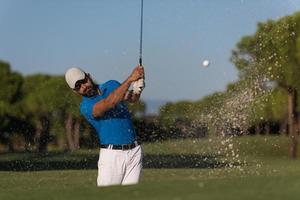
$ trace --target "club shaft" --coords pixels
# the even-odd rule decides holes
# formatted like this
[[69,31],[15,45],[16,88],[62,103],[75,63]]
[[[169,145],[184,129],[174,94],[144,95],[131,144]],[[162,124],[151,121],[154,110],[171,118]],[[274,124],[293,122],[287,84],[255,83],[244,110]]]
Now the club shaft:
[[142,52],[143,48],[142,50],[143,40],[143,0],[141,0],[141,14],[140,18],[141,16],[140,21],[140,42],[139,57],[139,65],[142,66]]

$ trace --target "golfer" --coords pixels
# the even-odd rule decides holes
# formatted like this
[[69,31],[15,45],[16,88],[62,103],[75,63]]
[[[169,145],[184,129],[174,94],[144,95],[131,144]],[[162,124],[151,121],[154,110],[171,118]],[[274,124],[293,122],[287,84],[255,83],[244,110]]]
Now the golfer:
[[99,85],[94,82],[89,74],[78,68],[69,68],[65,74],[65,79],[70,88],[74,90],[78,94],[82,96],[82,101],[80,105],[80,112],[96,130],[100,141],[100,150],[98,164],[98,169],[97,186],[122,185],[137,184],[139,180],[142,167],[142,148],[136,140],[136,133],[134,129],[130,114],[124,101],[133,102],[138,101],[144,88],[144,70],[142,66],[137,66],[124,82],[120,83],[114,80],[111,80]]

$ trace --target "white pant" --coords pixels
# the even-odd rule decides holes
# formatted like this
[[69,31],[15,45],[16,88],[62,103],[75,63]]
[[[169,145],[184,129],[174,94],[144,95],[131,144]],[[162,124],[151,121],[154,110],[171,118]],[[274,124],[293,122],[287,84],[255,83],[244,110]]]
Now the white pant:
[[116,150],[101,148],[100,151],[98,163],[98,169],[97,186],[121,185],[138,184],[142,167],[142,149],[140,145],[130,150]]

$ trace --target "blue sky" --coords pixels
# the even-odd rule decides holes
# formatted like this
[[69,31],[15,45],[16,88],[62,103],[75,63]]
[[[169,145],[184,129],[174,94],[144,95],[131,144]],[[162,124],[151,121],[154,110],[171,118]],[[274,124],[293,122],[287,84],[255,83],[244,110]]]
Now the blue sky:
[[[227,84],[237,79],[237,72],[235,68],[229,61],[231,51],[242,36],[254,33],[258,21],[265,21],[269,19],[276,19],[300,10],[300,0],[144,0],[144,27],[143,60],[145,67],[147,86],[143,95],[144,99],[177,101],[182,100],[197,100],[206,95],[225,89]],[[37,73],[63,74],[69,66],[78,66],[89,72],[100,83],[110,79],[115,79],[122,82],[132,70],[138,60],[139,40],[140,0],[7,0],[0,0],[0,59],[10,62],[12,69],[25,75]],[[200,66],[204,59],[210,59],[211,65],[207,68]]]

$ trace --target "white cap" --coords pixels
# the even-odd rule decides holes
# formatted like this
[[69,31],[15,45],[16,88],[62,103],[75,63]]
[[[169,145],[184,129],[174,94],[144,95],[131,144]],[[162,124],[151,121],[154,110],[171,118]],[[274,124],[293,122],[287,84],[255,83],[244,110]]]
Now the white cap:
[[85,77],[85,72],[79,68],[74,68],[76,67],[72,68],[71,68],[66,71],[65,75],[65,79],[70,88],[73,89],[75,88],[75,83],[79,80],[83,80]]

